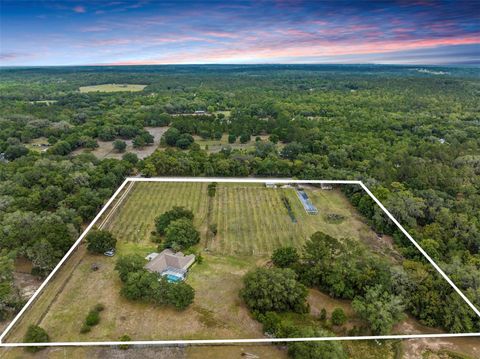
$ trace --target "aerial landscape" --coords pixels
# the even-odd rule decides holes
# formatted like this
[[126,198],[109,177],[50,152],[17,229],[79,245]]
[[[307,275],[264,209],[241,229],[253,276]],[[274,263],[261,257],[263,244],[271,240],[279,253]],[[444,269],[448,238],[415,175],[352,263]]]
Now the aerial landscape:
[[405,2],[262,1],[166,2],[157,1],[1,2],[0,62],[0,358],[307,358],[480,359],[480,21],[476,2],[458,2],[454,11],[449,1]]

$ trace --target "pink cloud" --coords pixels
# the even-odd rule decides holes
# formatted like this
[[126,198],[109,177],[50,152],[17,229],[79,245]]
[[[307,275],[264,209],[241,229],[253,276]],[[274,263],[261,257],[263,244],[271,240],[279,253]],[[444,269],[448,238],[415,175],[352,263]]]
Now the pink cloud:
[[85,13],[86,11],[85,7],[80,5],[76,6],[73,9],[74,12],[79,13]]

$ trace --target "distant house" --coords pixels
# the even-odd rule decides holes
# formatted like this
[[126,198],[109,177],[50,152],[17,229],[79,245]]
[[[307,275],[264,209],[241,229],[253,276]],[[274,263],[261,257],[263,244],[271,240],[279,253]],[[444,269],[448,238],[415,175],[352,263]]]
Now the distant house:
[[266,182],[265,185],[267,188],[275,188],[277,187],[275,183],[273,182]]
[[324,190],[332,190],[333,188],[334,187],[330,184],[321,183],[321,189]]
[[166,249],[159,253],[151,253],[146,258],[148,261],[144,268],[151,272],[157,273],[163,276],[166,276],[169,281],[177,281],[184,280],[189,268],[195,261],[195,255],[191,254],[186,256],[181,252],[176,253],[170,249]]
[[193,113],[196,115],[202,115],[206,114],[206,111],[202,110],[198,110]]

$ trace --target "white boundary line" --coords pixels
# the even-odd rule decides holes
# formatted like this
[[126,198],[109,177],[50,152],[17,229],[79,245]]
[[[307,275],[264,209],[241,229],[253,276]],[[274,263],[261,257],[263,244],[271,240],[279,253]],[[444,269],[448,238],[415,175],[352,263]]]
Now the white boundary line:
[[480,312],[434,261],[362,182],[357,180],[303,180],[264,178],[220,178],[198,177],[162,177],[150,178],[128,177],[120,186],[57,265],[0,336],[0,347],[56,346],[100,346],[123,345],[200,345],[258,343],[296,342],[301,341],[337,341],[370,340],[408,339],[431,338],[476,337],[480,337],[480,333],[451,333],[398,335],[368,336],[297,338],[275,338],[241,339],[193,340],[174,340],[140,341],[123,342],[119,341],[95,342],[60,342],[38,343],[2,343],[5,337],[28,308],[35,300],[62,265],[79,245],[88,232],[100,218],[128,182],[208,182],[231,183],[261,183],[272,182],[280,184],[296,183],[305,184],[359,184],[384,212],[400,229],[422,254],[480,318]]

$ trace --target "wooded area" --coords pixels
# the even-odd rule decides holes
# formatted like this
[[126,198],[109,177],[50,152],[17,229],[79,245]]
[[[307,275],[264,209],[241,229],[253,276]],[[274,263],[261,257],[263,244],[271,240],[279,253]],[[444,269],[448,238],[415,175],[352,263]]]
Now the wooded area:
[[[413,71],[411,66],[218,66],[98,67],[23,69],[2,69],[0,85],[0,234],[1,264],[0,319],[19,310],[23,301],[13,283],[14,259],[24,257],[32,262],[34,274],[45,276],[69,248],[84,224],[88,223],[126,175],[138,173],[147,176],[225,176],[292,177],[310,179],[361,179],[476,305],[480,306],[480,105],[480,72],[467,68],[440,68],[442,75]],[[436,277],[434,271],[365,193],[350,188],[344,192],[377,232],[393,235],[396,247],[406,259],[403,268],[418,291],[406,310],[426,324],[443,327],[452,332],[480,330],[479,321],[458,300],[446,282]],[[160,148],[142,161],[127,153],[123,160],[97,159],[91,154],[72,155],[76,148],[96,148],[97,141],[134,140],[134,146],[147,146],[154,141],[144,126],[169,126]],[[226,144],[218,153],[211,153],[194,141],[194,135],[206,139],[219,139],[225,134],[252,146],[233,149]],[[79,87],[113,83],[148,85],[140,92],[80,93]],[[45,138],[48,143],[39,152],[28,145],[37,138]]]

